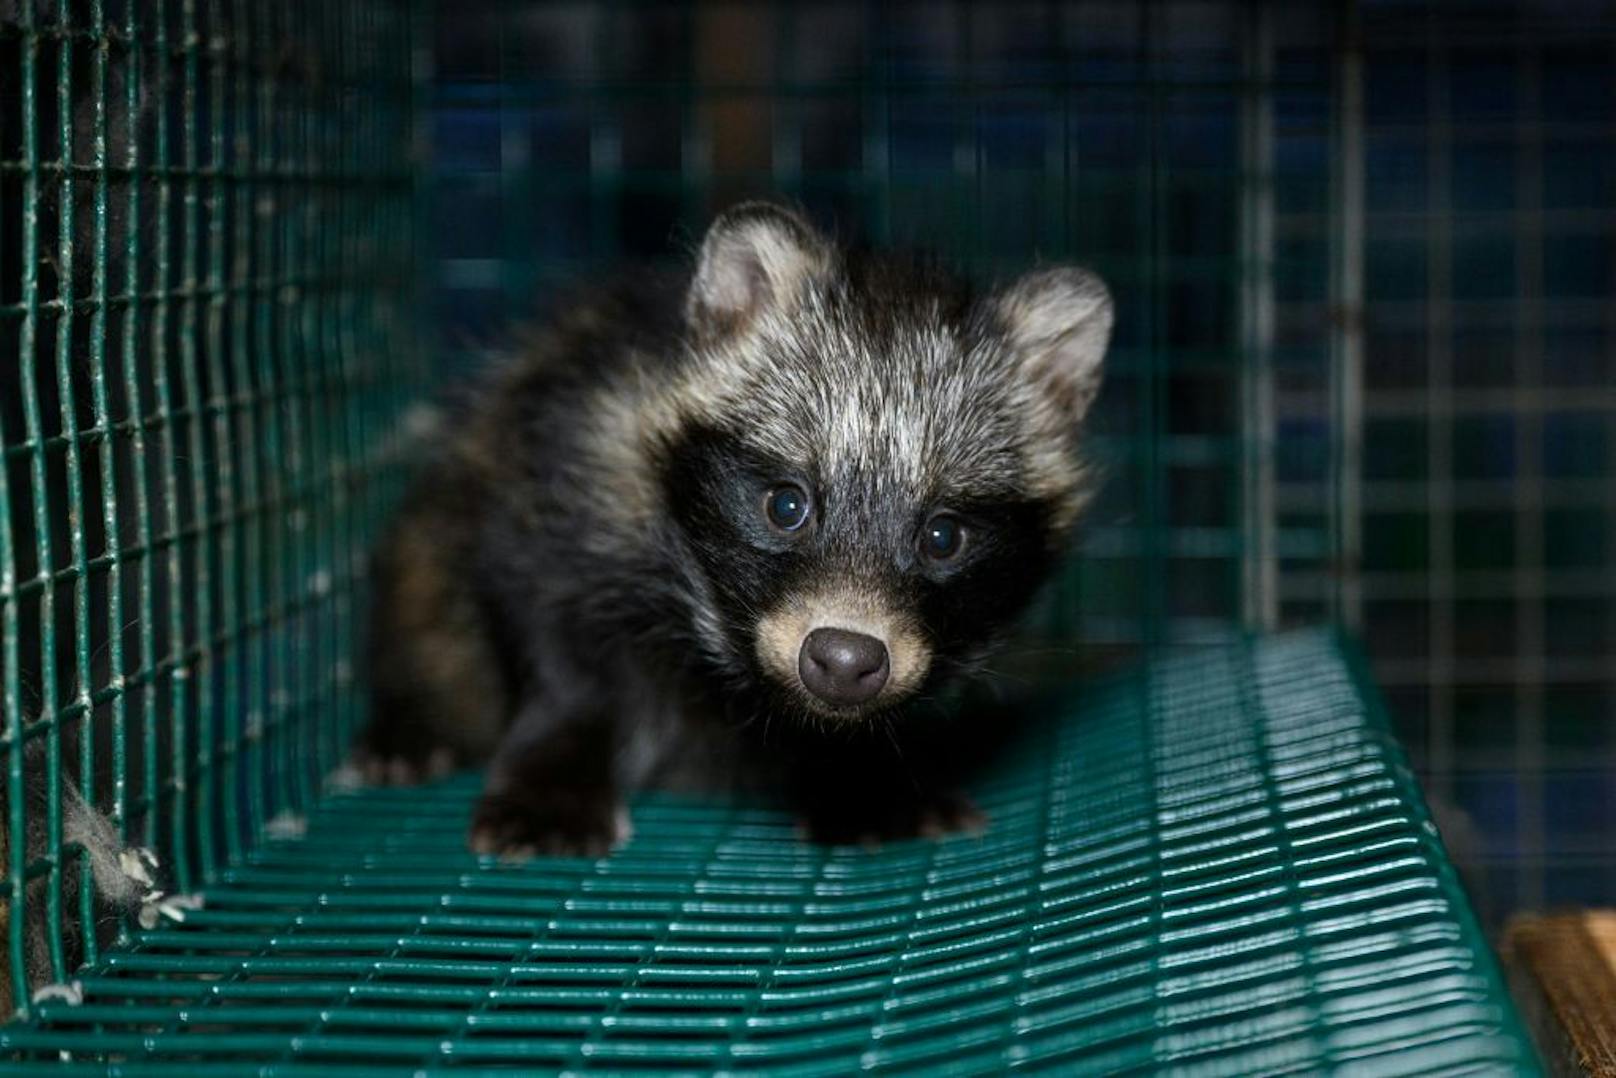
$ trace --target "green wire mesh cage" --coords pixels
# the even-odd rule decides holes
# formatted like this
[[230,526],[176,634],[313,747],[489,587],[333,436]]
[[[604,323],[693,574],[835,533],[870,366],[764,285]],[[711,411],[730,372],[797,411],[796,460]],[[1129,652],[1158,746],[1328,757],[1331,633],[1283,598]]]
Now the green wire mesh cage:
[[1168,1068],[1189,1073],[1535,1073],[1536,1062],[1406,767],[1361,679],[1328,636],[1299,634],[1161,663],[1051,703],[1045,722],[977,791],[996,824],[985,837],[899,843],[880,853],[804,845],[781,813],[667,797],[640,800],[630,843],[602,861],[544,859],[514,870],[472,857],[462,842],[475,785],[462,779],[422,791],[372,790],[324,801],[304,837],[267,843],[222,873],[205,906],[181,925],[144,933],[81,977],[71,998],[40,1003],[34,1024],[0,1029],[1,1073],[47,1059],[90,1072],[112,1057],[120,1074],[304,1074],[568,1071],[843,1074],[866,1068],[990,1074],[1016,1066],[1100,1074]]
[[[173,886],[188,893],[245,851],[271,818],[305,804],[341,756],[357,717],[349,643],[370,530],[390,499],[400,410],[421,388],[409,324],[412,204],[410,23],[387,5],[207,3],[23,3],[0,18],[0,438],[0,713],[4,714],[10,1000],[27,1003],[30,957],[57,982],[97,954],[97,933],[68,930],[94,920],[81,851],[64,841],[65,782],[75,781],[127,840],[159,850]],[[34,796],[24,774],[48,776]]]
[[[1488,951],[1358,662],[1319,635],[1251,641],[1245,631],[1334,617],[1405,643],[1429,622],[1433,658],[1455,658],[1462,586],[1505,586],[1450,572],[1407,619],[1414,546],[1453,561],[1458,501],[1442,502],[1422,532],[1397,501],[1424,497],[1384,437],[1417,395],[1375,365],[1431,299],[1457,300],[1447,203],[1431,206],[1430,297],[1409,282],[1404,173],[1370,169],[1378,121],[1392,146],[1461,130],[1447,110],[1399,118],[1410,63],[1446,110],[1453,62],[1429,25],[1415,61],[1402,22],[1340,7],[1215,3],[970,5],[468,4],[434,14],[376,2],[0,0],[0,613],[10,1002],[26,1019],[0,1032],[0,1068],[312,1074],[362,1069],[637,1068],[842,1072],[855,1067],[1173,1067],[1235,1073],[1358,1065],[1416,1072],[1534,1066]],[[352,642],[364,596],[364,552],[405,474],[413,403],[563,281],[624,256],[667,257],[723,203],[757,192],[787,195],[845,235],[933,247],[987,276],[1043,256],[1094,263],[1123,298],[1117,347],[1096,433],[1112,476],[1083,549],[1028,632],[1106,658],[1168,643],[1206,648],[1047,702],[1048,722],[979,792],[998,822],[987,837],[869,852],[800,846],[783,820],[749,806],[642,799],[633,844],[605,860],[497,867],[462,852],[469,778],[407,794],[327,788],[361,713]],[[96,924],[84,855],[63,829],[68,784],[157,857],[182,898],[153,926]],[[1555,44],[1500,24],[1469,41],[1519,59],[1532,106],[1510,114],[1540,168],[1554,141],[1529,134],[1552,95]],[[1603,295],[1549,263],[1509,285],[1539,330],[1577,312],[1539,304],[1553,285]],[[1503,689],[1542,719],[1557,687],[1608,691],[1610,674],[1564,680],[1543,669]],[[1430,755],[1453,747],[1460,672],[1448,662],[1432,695]],[[1458,421],[1419,442],[1433,470],[1451,465]],[[1540,512],[1585,511],[1608,469]],[[428,326],[419,313],[415,236],[427,238]],[[1449,360],[1415,388],[1443,401],[1455,380]],[[1365,301],[1392,301],[1390,323],[1366,323]],[[1404,43],[1382,68],[1363,40]],[[1420,671],[1393,665],[1404,707]],[[24,775],[38,773],[48,796],[31,804]],[[1509,825],[1542,847],[1543,821]],[[1575,555],[1608,567],[1606,542]]]

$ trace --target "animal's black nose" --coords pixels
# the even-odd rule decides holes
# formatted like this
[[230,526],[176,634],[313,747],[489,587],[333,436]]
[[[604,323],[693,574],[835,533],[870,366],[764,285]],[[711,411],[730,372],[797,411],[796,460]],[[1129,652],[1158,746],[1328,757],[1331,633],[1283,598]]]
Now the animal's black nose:
[[835,628],[824,627],[813,630],[804,638],[799,657],[799,676],[806,687],[822,700],[835,705],[863,704],[877,695],[888,680],[890,667],[887,649],[883,641],[868,635]]

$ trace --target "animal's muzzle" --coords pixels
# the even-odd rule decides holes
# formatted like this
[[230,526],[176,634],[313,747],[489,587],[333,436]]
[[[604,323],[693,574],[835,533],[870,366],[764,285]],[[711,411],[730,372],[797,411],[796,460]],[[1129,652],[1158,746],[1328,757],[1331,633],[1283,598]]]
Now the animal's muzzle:
[[861,705],[877,696],[886,684],[890,674],[890,662],[886,644],[874,636],[837,628],[821,627],[813,630],[803,639],[798,662],[798,673],[804,686],[817,697],[833,706]]

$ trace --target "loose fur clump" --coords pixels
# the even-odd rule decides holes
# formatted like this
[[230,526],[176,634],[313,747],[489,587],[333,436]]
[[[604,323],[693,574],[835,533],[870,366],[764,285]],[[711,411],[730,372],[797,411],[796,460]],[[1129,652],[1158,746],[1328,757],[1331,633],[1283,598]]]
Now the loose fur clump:
[[[87,933],[104,945],[112,939],[126,916],[152,928],[160,915],[183,916],[165,898],[159,861],[150,850],[122,842],[114,825],[80,794],[70,766],[63,766],[57,787],[52,789],[42,737],[28,741],[22,760],[22,798],[26,864],[33,865],[51,853],[62,856],[60,880],[64,918],[59,928],[66,971],[74,970],[83,962]],[[72,986],[55,983],[47,900],[50,877],[41,873],[29,882],[23,893],[23,961],[29,992],[73,996]],[[0,863],[10,864],[12,831],[9,825],[9,776],[0,771]],[[11,1013],[26,1001],[14,997],[11,975],[0,975],[0,1012]],[[78,924],[79,894],[89,885],[96,919],[91,925]],[[47,823],[53,800],[59,808],[60,847],[52,845]],[[18,912],[8,904],[0,909],[0,927],[6,927]]]
[[925,706],[952,675],[979,662],[1021,613],[1063,550],[1091,486],[1080,455],[1081,424],[1097,392],[1112,322],[1111,298],[1098,278],[1076,267],[1045,267],[988,293],[930,263],[839,248],[789,210],[754,202],[726,212],[711,226],[688,273],[623,282],[569,306],[443,424],[432,454],[377,555],[370,646],[374,717],[359,749],[362,766],[375,781],[410,782],[468,762],[490,763],[470,843],[488,854],[601,853],[625,834],[624,793],[649,784],[752,783],[783,794],[818,839],[934,833],[980,820],[953,790],[962,755],[959,734]]

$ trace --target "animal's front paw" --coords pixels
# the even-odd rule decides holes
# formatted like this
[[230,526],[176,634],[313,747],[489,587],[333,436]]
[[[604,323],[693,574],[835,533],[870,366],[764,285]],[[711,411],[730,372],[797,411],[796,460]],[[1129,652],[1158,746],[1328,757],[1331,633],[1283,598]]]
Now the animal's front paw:
[[468,843],[473,852],[513,862],[523,862],[537,855],[601,857],[628,840],[632,830],[627,810],[610,791],[552,791],[544,795],[485,793],[474,813]]
[[456,769],[454,754],[446,748],[438,748],[423,756],[401,754],[383,755],[364,747],[355,752],[352,763],[364,785],[376,787],[402,787],[418,785],[442,778]]
[[811,841],[827,845],[854,844],[876,847],[886,842],[919,837],[936,839],[955,833],[981,834],[987,827],[987,816],[964,794],[950,790],[900,799],[870,803],[837,803],[812,806],[802,815],[798,831]]

